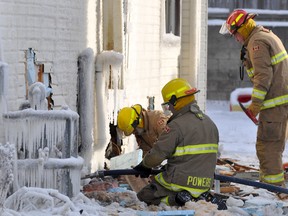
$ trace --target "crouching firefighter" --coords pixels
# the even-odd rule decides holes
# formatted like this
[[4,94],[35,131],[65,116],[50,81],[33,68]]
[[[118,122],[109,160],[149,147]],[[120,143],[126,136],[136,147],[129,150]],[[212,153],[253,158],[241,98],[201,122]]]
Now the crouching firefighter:
[[163,161],[167,159],[167,163],[164,167],[164,171],[156,175],[149,184],[140,190],[137,194],[138,199],[150,205],[159,205],[161,202],[171,206],[182,206],[189,201],[197,201],[201,199],[217,204],[219,210],[227,209],[224,201],[213,196],[209,192],[213,184],[215,167],[216,167],[219,137],[218,129],[211,119],[200,110],[195,99],[195,93],[199,92],[196,88],[192,88],[186,80],[177,78],[172,80],[165,85],[162,90],[162,95],[164,102],[162,105],[163,109],[168,109],[173,113],[168,121],[164,132],[160,135],[158,140],[150,150],[144,157],[141,163],[133,168],[144,174],[140,177],[146,177],[150,175],[152,168],[160,165]]

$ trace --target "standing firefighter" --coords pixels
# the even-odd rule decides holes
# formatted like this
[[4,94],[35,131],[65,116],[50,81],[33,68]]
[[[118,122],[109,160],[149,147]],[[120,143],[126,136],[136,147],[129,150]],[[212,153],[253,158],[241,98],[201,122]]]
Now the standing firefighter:
[[256,14],[248,13],[243,10],[239,9],[232,12],[220,30],[220,34],[231,34],[236,40],[243,45],[241,53],[241,59],[250,79],[253,84],[252,103],[247,109],[255,118],[259,113],[259,122],[256,146],[257,156],[260,162],[260,181],[285,187],[284,180],[284,175],[282,165],[282,155],[285,145],[285,135],[287,123],[288,97],[288,55],[281,41],[272,31],[267,29],[262,26],[257,26],[254,20]]
[[156,175],[152,182],[141,190],[137,195],[140,201],[143,201],[149,205],[157,205],[162,202],[168,205],[179,206],[183,206],[188,201],[196,201],[199,199],[205,199],[213,202],[219,205],[217,209],[225,209],[226,205],[222,202],[211,195],[209,191],[213,184],[214,174],[217,157],[219,136],[217,127],[208,116],[201,111],[196,103],[194,94],[198,92],[194,87],[193,89],[185,79],[173,79],[164,86],[162,90],[162,94],[164,102],[163,107],[168,107],[173,114],[168,121],[165,131],[161,135],[150,151],[146,154],[141,163],[137,165],[134,169],[142,172],[141,178],[147,176],[151,173],[151,168],[156,167],[167,159],[167,163],[164,167],[164,171]]

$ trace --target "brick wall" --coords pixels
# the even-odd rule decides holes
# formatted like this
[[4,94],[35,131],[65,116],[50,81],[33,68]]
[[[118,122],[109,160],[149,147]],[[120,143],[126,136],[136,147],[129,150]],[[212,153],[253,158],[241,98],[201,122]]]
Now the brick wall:
[[162,27],[164,26],[163,13],[161,8],[164,1],[158,0],[149,0],[145,1],[131,1],[129,5],[130,19],[128,19],[127,26],[128,31],[126,36],[128,40],[129,47],[127,51],[126,60],[128,64],[124,76],[127,101],[125,101],[128,106],[137,103],[142,104],[145,108],[148,104],[147,96],[155,96],[155,109],[161,109],[160,105],[162,102],[161,89],[166,82],[177,75],[177,70],[179,50],[179,44],[170,46],[169,39],[166,45],[164,37],[163,36],[164,32]]
[[24,50],[31,48],[35,50],[37,61],[44,63],[45,72],[50,72],[52,76],[52,86],[54,93],[53,97],[56,104],[66,102],[69,107],[74,110],[76,109],[76,97],[77,55],[86,47],[86,22],[87,0],[65,0],[61,1],[31,0],[20,0],[8,1],[0,1],[0,29],[2,37],[2,42],[3,60],[9,64],[9,81],[8,102],[9,110],[17,110],[19,106],[25,99],[25,65],[24,67],[25,55]]

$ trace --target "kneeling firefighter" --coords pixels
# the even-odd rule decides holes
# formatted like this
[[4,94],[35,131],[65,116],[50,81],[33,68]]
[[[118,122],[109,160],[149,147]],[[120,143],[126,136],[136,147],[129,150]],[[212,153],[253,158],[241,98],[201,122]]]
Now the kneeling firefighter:
[[138,199],[150,205],[159,205],[161,202],[171,206],[183,206],[188,201],[195,201],[202,199],[209,201],[218,205],[218,209],[227,209],[225,202],[213,196],[209,191],[213,185],[214,175],[217,159],[219,136],[218,129],[211,119],[201,111],[196,102],[194,94],[199,92],[196,88],[192,88],[186,80],[178,78],[172,80],[165,85],[162,90],[162,95],[164,102],[161,107],[167,108],[173,113],[167,123],[166,128],[152,148],[145,156],[140,164],[137,165],[134,169],[142,172],[141,178],[149,176],[153,167],[158,167],[164,160],[168,160],[163,171],[154,177],[151,183],[143,188],[137,195]]

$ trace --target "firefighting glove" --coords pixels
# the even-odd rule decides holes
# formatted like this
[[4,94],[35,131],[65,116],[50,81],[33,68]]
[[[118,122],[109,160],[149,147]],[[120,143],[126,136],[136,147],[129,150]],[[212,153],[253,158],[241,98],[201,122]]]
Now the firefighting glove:
[[251,112],[254,117],[256,117],[259,113],[261,108],[261,104],[257,103],[253,102],[255,103],[251,103],[247,109],[248,110]]
[[150,176],[152,169],[150,168],[148,168],[143,165],[143,161],[140,163],[135,167],[133,169],[141,173],[134,176],[139,177],[139,174],[141,178],[148,178]]

